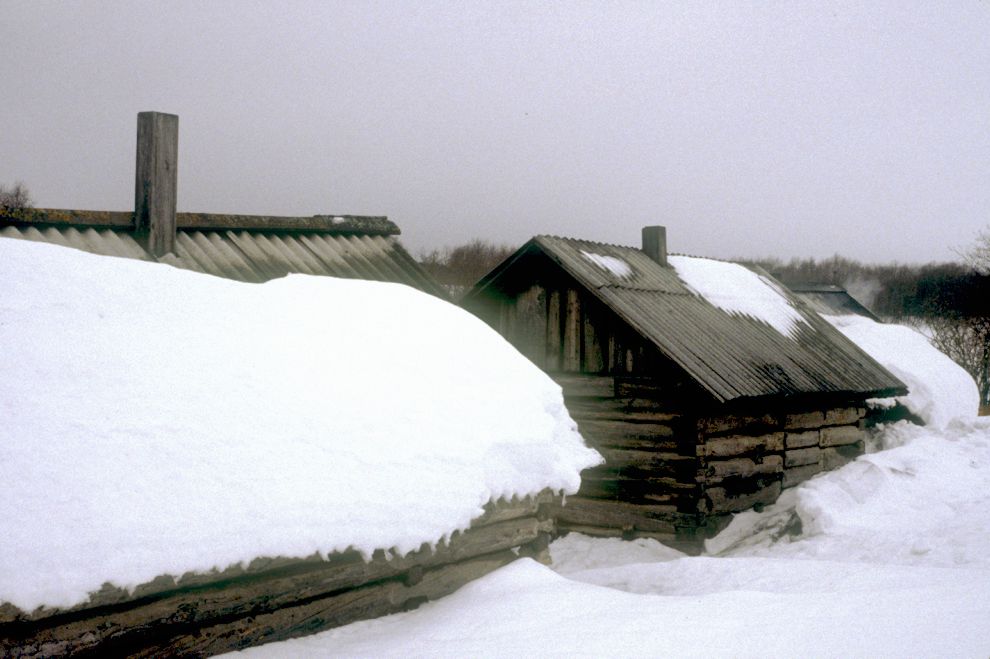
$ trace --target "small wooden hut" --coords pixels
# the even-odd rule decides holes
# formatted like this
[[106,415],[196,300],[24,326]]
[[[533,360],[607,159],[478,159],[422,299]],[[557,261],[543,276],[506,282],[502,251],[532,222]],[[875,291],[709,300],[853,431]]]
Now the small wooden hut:
[[642,249],[550,236],[536,236],[481,280],[467,294],[461,304],[487,322],[562,386],[568,408],[586,440],[606,457],[606,465],[582,473],[583,488],[557,512],[558,530],[630,537],[650,537],[689,551],[699,549],[704,539],[720,531],[735,512],[772,503],[784,489],[862,454],[865,400],[904,394],[907,387],[759,268],[748,269],[758,276],[759,295],[777,295],[800,319],[789,334],[758,318],[728,311],[688,287],[668,260],[664,227],[646,227]]

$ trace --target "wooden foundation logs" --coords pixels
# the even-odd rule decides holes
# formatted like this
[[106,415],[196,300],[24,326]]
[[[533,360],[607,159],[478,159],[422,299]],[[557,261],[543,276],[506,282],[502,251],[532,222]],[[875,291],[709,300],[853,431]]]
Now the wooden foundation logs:
[[452,592],[463,584],[524,555],[548,562],[547,545],[554,527],[549,510],[558,498],[545,492],[537,497],[489,504],[484,515],[473,521],[471,528],[432,549],[427,546],[401,558],[378,551],[369,562],[353,551],[322,558],[258,560],[249,566],[211,575],[189,575],[177,581],[170,577],[156,579],[157,585],[130,593],[110,588],[71,610],[43,610],[27,613],[7,605],[0,613],[0,657],[210,655],[265,642],[288,639],[359,620],[404,610]]
[[783,408],[781,401],[751,404],[752,410],[739,411],[740,407],[697,413],[664,397],[666,388],[648,380],[572,374],[555,375],[565,394],[565,402],[585,439],[605,456],[606,464],[582,473],[583,484],[578,497],[570,497],[558,513],[561,530],[599,530],[597,534],[643,537],[645,533],[668,544],[690,545],[689,538],[698,545],[714,527],[711,520],[729,518],[733,513],[775,502],[783,488],[792,487],[817,474],[844,464],[862,453],[864,408],[859,405],[835,405],[812,409],[798,407],[799,402]]

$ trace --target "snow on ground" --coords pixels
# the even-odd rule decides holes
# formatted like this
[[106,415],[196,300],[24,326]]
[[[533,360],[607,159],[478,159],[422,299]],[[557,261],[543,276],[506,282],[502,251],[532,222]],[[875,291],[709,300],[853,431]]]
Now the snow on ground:
[[684,284],[693,292],[730,314],[748,316],[767,323],[785,336],[793,337],[798,324],[807,322],[789,302],[787,297],[777,284],[740,264],[688,256],[669,256],[668,261]]
[[979,405],[979,393],[976,383],[967,372],[948,357],[933,347],[924,335],[911,328],[901,325],[879,323],[871,319],[857,315],[831,316],[822,316],[909,387],[909,395],[896,399],[928,424],[943,427],[955,418],[976,415]]
[[[259,647],[245,653],[252,657],[405,656],[616,656],[987,657],[990,650],[990,418],[976,418],[974,408],[937,394],[929,397],[928,417],[945,423],[920,427],[904,422],[877,429],[870,453],[838,470],[821,475],[789,491],[761,513],[740,513],[723,533],[707,544],[707,556],[688,557],[648,539],[627,543],[572,534],[552,543],[553,570],[528,560],[518,561],[415,611],[354,624],[303,639]],[[910,336],[898,351],[901,332],[888,332],[889,352],[905,354],[903,377],[953,381]]]
[[97,256],[48,244],[0,238],[0,345],[0,514],[4,520],[0,550],[0,599],[25,609],[78,604],[105,582],[129,588],[161,575],[220,569],[261,556],[301,557],[353,547],[369,555],[378,547],[406,552],[465,528],[491,498],[532,495],[545,488],[574,492],[582,469],[598,462],[598,455],[585,447],[563,405],[560,388],[479,320],[454,306],[401,285],[294,275],[260,285],[234,282],[156,264]]
[[764,512],[743,514],[708,549],[717,555],[687,557],[648,539],[627,543],[572,534],[551,544],[555,571],[528,560],[518,561],[416,611],[354,624],[303,639],[257,647],[244,653],[249,657],[410,656],[414,657],[619,656],[986,657],[990,644],[990,419],[969,419],[938,432],[901,423],[885,431],[880,443],[889,447],[797,487]]

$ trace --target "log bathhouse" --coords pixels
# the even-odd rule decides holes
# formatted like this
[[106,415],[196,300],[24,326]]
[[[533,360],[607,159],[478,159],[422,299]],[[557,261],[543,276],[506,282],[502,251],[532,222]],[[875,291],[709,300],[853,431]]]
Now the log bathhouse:
[[[784,489],[857,457],[864,451],[864,418],[867,399],[903,395],[907,387],[760,268],[704,259],[667,255],[664,227],[644,228],[642,249],[550,236],[533,238],[481,280],[464,297],[461,304],[487,322],[562,386],[569,411],[587,442],[605,455],[606,465],[583,472],[581,490],[556,512],[559,532],[578,531],[598,536],[650,537],[689,552],[699,552],[705,539],[723,529],[734,513],[774,502]],[[706,297],[679,277],[678,267],[719,273],[714,279],[725,290]],[[786,328],[738,309],[747,299],[782,310],[791,318]]]

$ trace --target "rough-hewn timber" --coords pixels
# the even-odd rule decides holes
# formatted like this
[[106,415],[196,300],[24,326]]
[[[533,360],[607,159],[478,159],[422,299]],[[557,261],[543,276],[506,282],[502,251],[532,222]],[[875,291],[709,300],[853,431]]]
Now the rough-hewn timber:
[[782,406],[778,401],[752,405],[744,412],[708,408],[694,411],[688,406],[676,406],[666,399],[664,386],[646,380],[561,372],[553,375],[564,391],[567,406],[586,440],[606,457],[606,464],[583,472],[581,492],[557,511],[559,530],[628,537],[652,537],[688,551],[698,551],[704,539],[722,528],[732,513],[774,502],[781,492],[825,470],[837,467],[861,454],[863,407],[844,405],[807,410],[807,403]]
[[9,605],[0,609],[0,657],[209,655],[270,641],[282,640],[368,618],[408,609],[443,595],[523,554],[547,561],[547,544],[554,526],[549,510],[559,498],[544,493],[537,497],[493,504],[464,532],[454,534],[448,542],[401,557],[389,556],[381,550],[368,562],[355,552],[303,559],[261,559],[248,566],[210,575],[188,575],[179,579],[165,576],[133,594],[107,587],[85,604],[69,610],[20,611]]

